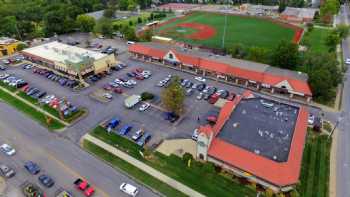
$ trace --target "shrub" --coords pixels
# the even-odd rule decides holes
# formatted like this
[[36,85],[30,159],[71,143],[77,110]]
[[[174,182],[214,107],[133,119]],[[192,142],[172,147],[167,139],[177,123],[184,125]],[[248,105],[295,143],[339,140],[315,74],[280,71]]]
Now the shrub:
[[137,18],[137,23],[140,23],[138,24],[142,23],[142,18],[140,17]]
[[182,159],[187,166],[188,161],[191,159],[192,161],[193,157],[192,154],[186,152],[182,157]]
[[215,172],[215,166],[214,164],[210,162],[205,162],[207,163],[204,163],[202,168],[203,172],[208,173],[210,174]]
[[148,100],[152,100],[154,98],[154,94],[148,92],[144,92],[141,94],[141,98],[143,101]]

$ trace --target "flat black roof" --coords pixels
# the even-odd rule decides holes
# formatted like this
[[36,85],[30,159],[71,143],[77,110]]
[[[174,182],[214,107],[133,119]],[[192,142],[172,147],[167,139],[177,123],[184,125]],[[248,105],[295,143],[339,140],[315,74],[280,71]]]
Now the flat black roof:
[[220,132],[219,132],[218,137],[223,140],[266,158],[279,162],[284,162],[288,160],[289,151],[298,114],[299,108],[297,107],[262,98],[252,98],[250,99],[242,99],[240,103],[236,107]]

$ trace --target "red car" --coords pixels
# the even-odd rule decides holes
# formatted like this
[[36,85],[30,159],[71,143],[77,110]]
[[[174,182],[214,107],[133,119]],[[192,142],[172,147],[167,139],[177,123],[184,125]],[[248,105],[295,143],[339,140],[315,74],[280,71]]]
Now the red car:
[[215,93],[215,94],[212,95],[209,100],[209,103],[212,104],[216,103],[220,96],[220,95]]
[[95,191],[93,187],[89,185],[87,181],[79,178],[75,181],[74,180],[74,184],[77,189],[83,191],[85,196],[89,197],[93,195]]
[[111,91],[112,89],[113,88],[109,85],[107,84],[106,83],[103,87],[104,90]]
[[144,77],[142,75],[138,74],[138,76],[137,74],[135,78],[138,80],[144,80]]
[[207,117],[207,121],[210,123],[216,123],[217,119],[217,117],[213,115],[211,115]]
[[118,94],[122,94],[123,92],[122,88],[116,87],[118,88],[114,88],[114,92]]
[[137,68],[134,70],[138,73],[142,73],[143,71],[143,69],[141,68]]
[[231,92],[227,98],[225,99],[232,101],[233,101],[236,95],[234,94],[236,93]]

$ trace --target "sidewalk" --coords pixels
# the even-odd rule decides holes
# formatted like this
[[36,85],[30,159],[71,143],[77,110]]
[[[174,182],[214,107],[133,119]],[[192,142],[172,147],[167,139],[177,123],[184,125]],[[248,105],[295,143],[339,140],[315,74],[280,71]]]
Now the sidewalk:
[[47,112],[41,108],[37,106],[33,105],[33,104],[26,100],[21,97],[20,98],[17,94],[7,90],[7,89],[0,86],[0,89],[14,97],[19,100],[20,100],[26,104],[32,107],[38,111],[56,120],[66,126],[67,126],[69,125],[70,124],[58,118]]
[[151,167],[136,159],[127,154],[100,140],[88,134],[87,134],[82,138],[89,141],[93,143],[101,148],[122,159],[131,164],[150,175],[169,185],[174,188],[192,197],[204,197],[204,195],[203,195],[198,192],[179,182],[167,176]]

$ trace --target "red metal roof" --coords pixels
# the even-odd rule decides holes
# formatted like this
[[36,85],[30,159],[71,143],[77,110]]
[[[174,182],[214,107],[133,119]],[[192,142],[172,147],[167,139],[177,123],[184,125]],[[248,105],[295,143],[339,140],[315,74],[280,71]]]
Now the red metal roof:
[[[255,71],[250,70],[237,67],[231,65],[208,59],[204,58],[187,55],[180,53],[175,50],[171,50],[180,61],[185,64],[196,66],[209,71],[213,71],[220,74],[230,74],[242,78],[258,82],[267,84],[273,86],[285,80],[291,85],[294,91],[310,96],[312,96],[311,90],[307,82],[300,80],[283,76],[279,76],[268,73]],[[130,46],[128,51],[154,57],[162,59],[168,51],[157,49],[147,46],[140,44],[134,44]]]
[[[302,158],[303,149],[307,127],[308,110],[304,107],[299,108],[299,114],[297,119],[289,154],[287,162],[280,163],[258,155],[232,144],[226,142],[218,138],[213,139],[208,152],[208,155],[224,162],[234,167],[242,170],[273,184],[280,186],[285,186],[294,184],[298,182]],[[224,106],[220,114],[231,115],[227,111],[232,111],[235,106],[236,105],[228,104]],[[223,117],[219,116],[219,120],[220,118],[224,119],[217,122],[226,121],[227,117]]]

